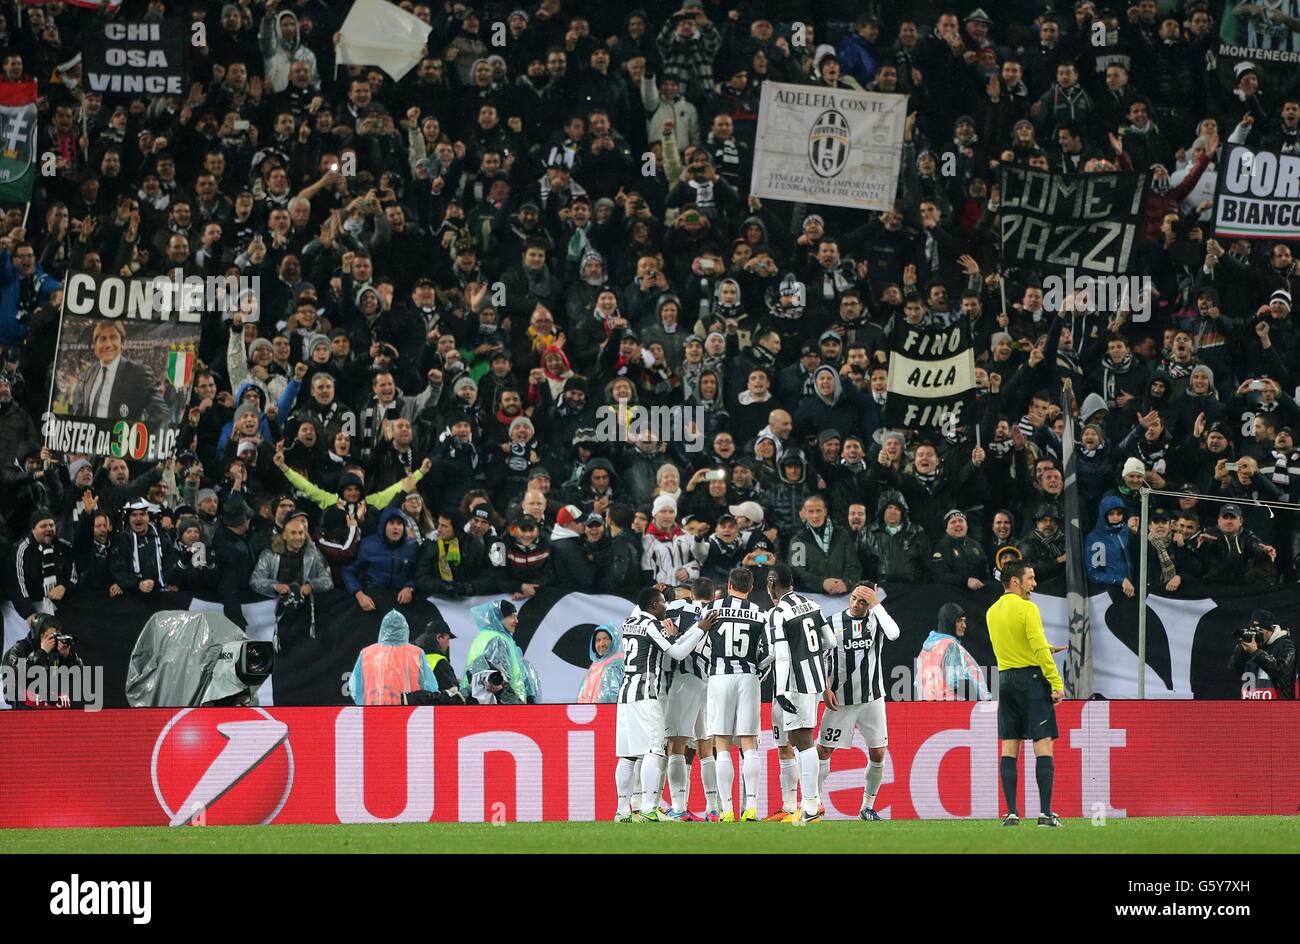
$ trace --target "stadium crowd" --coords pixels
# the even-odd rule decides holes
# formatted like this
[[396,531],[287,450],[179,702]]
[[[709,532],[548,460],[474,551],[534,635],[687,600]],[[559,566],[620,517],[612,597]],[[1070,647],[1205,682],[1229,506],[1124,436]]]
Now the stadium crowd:
[[[192,50],[189,93],[107,102],[82,81],[77,36],[96,15],[63,4],[5,9],[0,35],[3,79],[40,82],[40,152],[57,155],[57,172],[40,179],[24,230],[24,206],[8,207],[0,240],[0,462],[4,469],[7,595],[23,617],[56,610],[64,593],[146,594],[167,586],[237,606],[252,593],[300,606],[304,596],[342,586],[367,610],[376,589],[453,598],[495,593],[525,600],[543,586],[631,595],[648,583],[681,588],[700,575],[722,582],[732,566],[792,563],[799,591],[845,595],[860,577],[976,589],[993,583],[998,552],[1011,545],[1037,567],[1042,590],[1064,590],[1062,428],[1075,422],[1084,527],[1109,553],[1088,558],[1091,582],[1134,592],[1140,487],[1231,498],[1158,501],[1149,529],[1152,590],[1295,581],[1300,540],[1293,513],[1251,503],[1290,500],[1300,472],[1296,435],[1300,345],[1291,312],[1300,277],[1288,242],[1215,241],[1209,225],[1217,154],[1228,138],[1300,154],[1300,75],[1267,92],[1248,63],[1228,88],[1204,62],[1217,34],[1217,5],[1006,2],[958,15],[932,2],[688,0],[684,3],[401,3],[431,27],[425,58],[399,82],[376,67],[336,66],[333,41],[350,5],[324,0],[186,4],[208,41]],[[260,293],[204,313],[195,379],[177,456],[157,466],[51,453],[41,446],[65,275],[75,271],[146,276],[181,269],[186,275],[259,277]],[[1154,287],[1149,321],[1072,298],[1047,310],[1039,271],[999,267],[998,166],[1009,161],[1071,174],[1118,168],[1151,175],[1139,265]],[[766,80],[907,94],[909,110],[896,209],[877,214],[761,200],[749,193],[760,89]],[[968,320],[976,344],[976,413],[968,423],[929,436],[885,425],[891,325]],[[701,450],[653,435],[607,436],[600,406],[699,407]],[[122,17],[185,13],[171,2],[125,0]],[[1100,20],[1108,43],[1089,42]]]

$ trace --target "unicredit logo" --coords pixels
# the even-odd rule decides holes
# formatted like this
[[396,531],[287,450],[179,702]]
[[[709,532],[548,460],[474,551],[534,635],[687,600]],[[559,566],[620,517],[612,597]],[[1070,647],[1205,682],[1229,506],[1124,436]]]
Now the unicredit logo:
[[151,761],[152,786],[158,802],[173,827],[197,820],[210,825],[270,824],[282,809],[292,790],[294,775],[293,752],[288,740],[288,726],[260,708],[212,708],[196,711],[188,708],[179,712],[166,724],[155,744]]

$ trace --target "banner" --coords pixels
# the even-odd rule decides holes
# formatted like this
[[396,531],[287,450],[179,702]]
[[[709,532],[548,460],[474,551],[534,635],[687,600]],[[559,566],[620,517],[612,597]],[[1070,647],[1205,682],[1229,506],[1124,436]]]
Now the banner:
[[342,26],[336,50],[337,63],[341,65],[351,64],[377,66],[398,82],[422,59],[430,31],[430,25],[395,5],[379,0],[356,0]]
[[1069,268],[1077,274],[1121,275],[1132,269],[1134,252],[1141,239],[1144,222],[1143,215],[1148,179],[1143,173],[1095,173],[1063,175],[1004,162],[1001,177],[1001,248],[1003,264],[1019,264],[1043,271],[1062,273]]
[[188,22],[175,18],[147,22],[95,21],[82,37],[83,69],[87,90],[110,95],[184,95],[188,45]]
[[36,163],[38,116],[36,104],[38,96],[38,84],[34,81],[24,82],[0,82],[0,202],[30,203],[37,174]]
[[1062,673],[1066,698],[1090,698],[1093,693],[1093,670],[1086,582],[1082,551],[1084,534],[1080,520],[1080,498],[1077,480],[1074,429],[1071,407],[1072,391],[1067,380],[1061,395],[1061,407],[1065,418],[1062,454],[1064,485],[1064,498],[1066,557],[1066,598],[1068,614],[1068,649]]
[[1288,240],[1300,238],[1300,156],[1256,150],[1240,145],[1224,144],[1224,157],[1216,181],[1214,220],[1215,236],[1229,238]]
[[962,426],[973,420],[974,394],[975,390],[973,341],[968,320],[963,317],[949,324],[912,325],[901,319],[896,319],[890,342],[888,389],[885,426],[913,429],[938,429]]
[[[225,708],[86,713],[39,711],[0,714],[0,736],[7,745],[34,747],[0,752],[0,828],[441,822],[609,821],[616,810],[615,705],[273,709]],[[1059,705],[1053,805],[1063,817],[1114,818],[1160,816],[1294,814],[1300,800],[1300,708],[1294,703],[1173,704],[1145,702],[1070,701]],[[875,808],[884,819],[983,819],[995,830],[1000,809],[996,704],[987,702],[890,705],[883,781]],[[835,751],[822,797],[830,820],[857,816],[868,759],[860,732],[854,731],[851,747]],[[765,705],[759,747],[762,774],[757,790],[760,816],[780,806],[779,764]],[[1031,822],[1040,811],[1030,751],[1021,752],[1021,816]],[[689,809],[699,815],[706,799],[694,764]],[[38,759],[45,788],[41,802],[33,802],[32,769]],[[49,744],[76,745],[74,750],[39,750]]]
[[762,198],[883,211],[894,209],[907,104],[907,96],[780,83],[767,80],[762,87],[750,193]]
[[[121,5],[124,0],[62,0],[64,5],[86,10],[95,11],[103,10],[107,12],[116,11]],[[21,0],[22,4],[35,6],[48,4],[52,0]]]
[[[1222,587],[1222,596],[1195,598],[1153,596],[1148,597],[1146,689],[1147,699],[1241,699],[1243,680],[1227,669],[1236,630],[1249,624],[1252,609],[1263,608],[1278,614],[1284,624],[1300,609],[1300,587],[1294,585],[1273,590],[1237,592]],[[304,633],[282,635],[273,673],[258,693],[263,706],[350,705],[346,682],[360,650],[377,640],[379,620],[396,603],[393,592],[375,591],[376,611],[363,612],[346,592],[339,590],[317,596],[315,639]],[[592,630],[604,623],[620,624],[632,609],[632,602],[618,597],[543,590],[519,606],[515,640],[540,675],[542,703],[574,702],[587,674]],[[931,584],[886,584],[884,600],[902,635],[881,649],[887,698],[893,703],[915,699],[914,663],[943,603],[958,602],[967,612],[968,626],[963,643],[994,685],[997,664],[988,640],[985,612],[1001,593],[996,587],[977,592]],[[105,707],[125,707],[126,665],[138,634],[151,614],[162,609],[221,610],[220,604],[178,594],[127,595],[111,601],[74,592],[58,605],[60,614],[85,663],[104,667]],[[1137,601],[1117,591],[1086,597],[1094,693],[1109,699],[1135,699],[1138,691]],[[477,630],[469,607],[495,598],[475,597],[470,599],[418,601],[398,608],[407,616],[413,639],[433,620],[443,620],[454,634],[449,656],[457,672],[464,672],[466,656]],[[1047,636],[1053,646],[1070,643],[1070,613],[1066,598],[1035,593]],[[242,608],[250,638],[268,641],[275,637],[274,601],[249,594]],[[29,632],[27,625],[7,602],[2,606],[5,650]],[[828,615],[844,609],[848,599],[811,595]],[[1055,657],[1064,673],[1066,654]]]
[[167,457],[173,450],[184,415],[200,328],[201,310],[182,303],[181,294],[190,285],[178,285],[166,277],[149,280],[75,273],[66,280],[44,440],[51,451],[153,461]]

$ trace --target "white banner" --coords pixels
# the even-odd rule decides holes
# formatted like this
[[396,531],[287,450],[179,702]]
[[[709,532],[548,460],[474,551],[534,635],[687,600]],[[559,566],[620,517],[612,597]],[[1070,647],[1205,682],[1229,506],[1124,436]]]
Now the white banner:
[[907,96],[770,82],[763,83],[750,193],[758,197],[881,211],[894,209],[907,107]]

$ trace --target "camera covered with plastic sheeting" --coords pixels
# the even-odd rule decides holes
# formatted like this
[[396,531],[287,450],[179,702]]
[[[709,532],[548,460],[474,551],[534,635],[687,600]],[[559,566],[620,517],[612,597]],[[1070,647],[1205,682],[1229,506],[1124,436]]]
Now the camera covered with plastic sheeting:
[[273,647],[271,643],[250,640],[242,629],[218,612],[162,611],[153,615],[145,625],[132,652],[127,675],[127,700],[132,707],[257,706],[257,690],[271,673],[273,666]]

